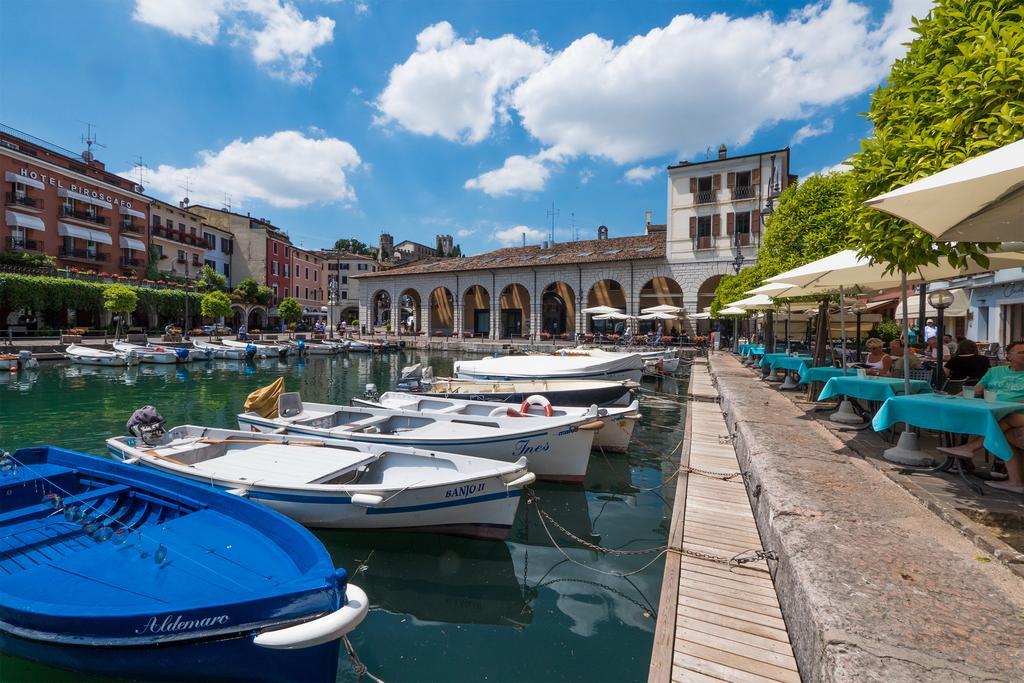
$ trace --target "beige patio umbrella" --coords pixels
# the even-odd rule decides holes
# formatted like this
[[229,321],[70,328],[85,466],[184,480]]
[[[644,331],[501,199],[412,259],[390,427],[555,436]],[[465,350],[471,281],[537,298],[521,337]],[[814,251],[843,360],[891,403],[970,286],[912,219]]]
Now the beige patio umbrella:
[[739,315],[747,315],[751,313],[743,308],[741,308],[734,306],[730,306],[719,310],[718,315],[732,316]]
[[593,316],[595,320],[630,320],[634,316],[630,316],[618,311],[607,313]]
[[668,304],[662,304],[655,306],[641,309],[641,313],[647,314],[656,313],[678,314],[685,311],[685,308]]
[[747,310],[761,310],[772,309],[776,304],[770,296],[763,294],[760,294],[729,303],[727,307],[735,307]]
[[674,315],[670,313],[660,312],[655,312],[637,316],[638,320],[680,320],[679,316]]
[[1024,234],[1024,140],[1020,140],[864,202],[866,206],[906,220],[941,241],[1004,242],[1020,240]]
[[603,305],[602,305],[581,309],[583,313],[601,315],[616,313],[622,313],[621,309]]

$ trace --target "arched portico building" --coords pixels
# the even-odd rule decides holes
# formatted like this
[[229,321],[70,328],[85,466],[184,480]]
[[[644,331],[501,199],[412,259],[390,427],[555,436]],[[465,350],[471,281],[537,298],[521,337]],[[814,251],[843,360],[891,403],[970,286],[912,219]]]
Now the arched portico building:
[[526,287],[521,284],[511,284],[504,288],[501,294],[499,302],[500,318],[500,338],[516,338],[529,337],[531,328],[530,323],[530,295]]
[[490,337],[491,325],[491,299],[488,290],[480,285],[473,285],[465,290],[463,297],[463,309],[462,332],[473,337]]
[[445,287],[437,287],[430,293],[429,326],[429,334],[433,336],[450,336],[455,328],[455,313],[454,298],[450,290]]
[[[684,308],[683,292],[678,282],[667,276],[658,276],[646,282],[640,290],[639,299],[639,309],[641,313],[646,309],[658,306],[666,305]],[[667,320],[661,321],[664,331],[670,334],[682,330],[681,321]],[[649,331],[656,330],[659,321],[641,321],[640,327],[641,331]]]
[[401,292],[398,298],[398,303],[399,323],[398,328],[410,333],[417,333],[422,329],[421,310],[421,298],[419,293],[416,289],[408,288]]
[[369,324],[375,326],[385,326],[391,318],[391,296],[389,292],[385,290],[378,290],[373,296],[372,300]]
[[570,285],[562,281],[556,281],[546,286],[543,290],[541,297],[541,332],[556,337],[565,335],[569,338],[574,338],[576,331],[576,293]]
[[[626,295],[620,282],[613,279],[602,279],[595,283],[588,292],[586,307],[606,306],[614,308],[627,313],[627,306]],[[615,321],[594,320],[592,314],[588,314],[588,322],[587,329],[592,332],[607,332],[613,330],[615,326]]]

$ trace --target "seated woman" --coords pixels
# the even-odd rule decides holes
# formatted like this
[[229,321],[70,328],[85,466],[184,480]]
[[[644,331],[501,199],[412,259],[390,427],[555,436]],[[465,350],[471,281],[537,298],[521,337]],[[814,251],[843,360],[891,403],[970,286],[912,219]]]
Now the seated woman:
[[875,338],[869,338],[866,342],[866,346],[868,353],[863,364],[867,366],[867,374],[874,375],[884,375],[889,373],[892,363],[892,359],[884,350],[884,344],[881,339]]
[[[1024,402],[1024,341],[1016,341],[1007,346],[1006,355],[1009,365],[993,367],[988,370],[975,387],[975,396],[981,396],[986,389],[996,391],[1000,401]],[[1024,494],[1024,413],[1010,413],[999,424],[1005,435],[1013,453],[1011,460],[1006,463],[1007,481],[988,481],[984,483],[993,488]],[[960,457],[973,457],[974,453],[983,447],[983,437],[977,437],[961,447],[942,448],[938,450]]]
[[963,381],[968,384],[977,384],[990,368],[990,362],[987,357],[979,354],[977,344],[973,341],[965,339],[958,343],[956,353],[945,365],[945,371],[950,380]]

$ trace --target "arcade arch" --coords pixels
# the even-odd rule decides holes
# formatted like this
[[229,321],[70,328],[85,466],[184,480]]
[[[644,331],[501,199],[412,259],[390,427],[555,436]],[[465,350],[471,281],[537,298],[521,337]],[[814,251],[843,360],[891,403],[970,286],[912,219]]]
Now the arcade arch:
[[418,291],[410,288],[402,291],[399,297],[399,322],[398,329],[411,333],[416,333],[420,331],[421,325],[421,299]]
[[454,328],[454,298],[450,290],[445,287],[437,287],[431,293],[429,299],[430,303],[429,318],[429,333],[433,335],[437,334],[450,335]]
[[463,301],[463,309],[462,332],[478,337],[488,338],[490,334],[490,296],[488,291],[480,285],[473,285],[464,292]]
[[[589,290],[587,298],[587,308],[599,306],[609,306],[626,313],[626,299],[623,287],[617,280],[609,279],[604,279],[595,283]],[[601,320],[595,321],[592,314],[588,314],[588,323],[585,327],[591,331],[609,331],[614,329],[615,321],[607,320]]]
[[574,289],[565,282],[557,281],[546,286],[542,292],[541,303],[541,332],[550,334],[554,336],[567,335],[570,339],[576,334],[575,315],[576,302]]
[[530,328],[530,298],[527,288],[517,283],[506,286],[502,292],[499,300],[500,318],[500,338],[506,338],[528,336]]

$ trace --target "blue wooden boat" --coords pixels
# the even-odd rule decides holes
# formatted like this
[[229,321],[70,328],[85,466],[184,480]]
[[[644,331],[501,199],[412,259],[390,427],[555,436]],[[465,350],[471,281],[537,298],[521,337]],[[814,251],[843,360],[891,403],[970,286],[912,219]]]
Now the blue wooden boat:
[[344,569],[336,570],[324,546],[301,526],[270,510],[234,496],[157,472],[50,446],[0,454],[0,651],[72,670],[133,679],[282,681],[287,680],[335,681],[341,637],[360,623],[367,611],[366,595],[348,582]]

